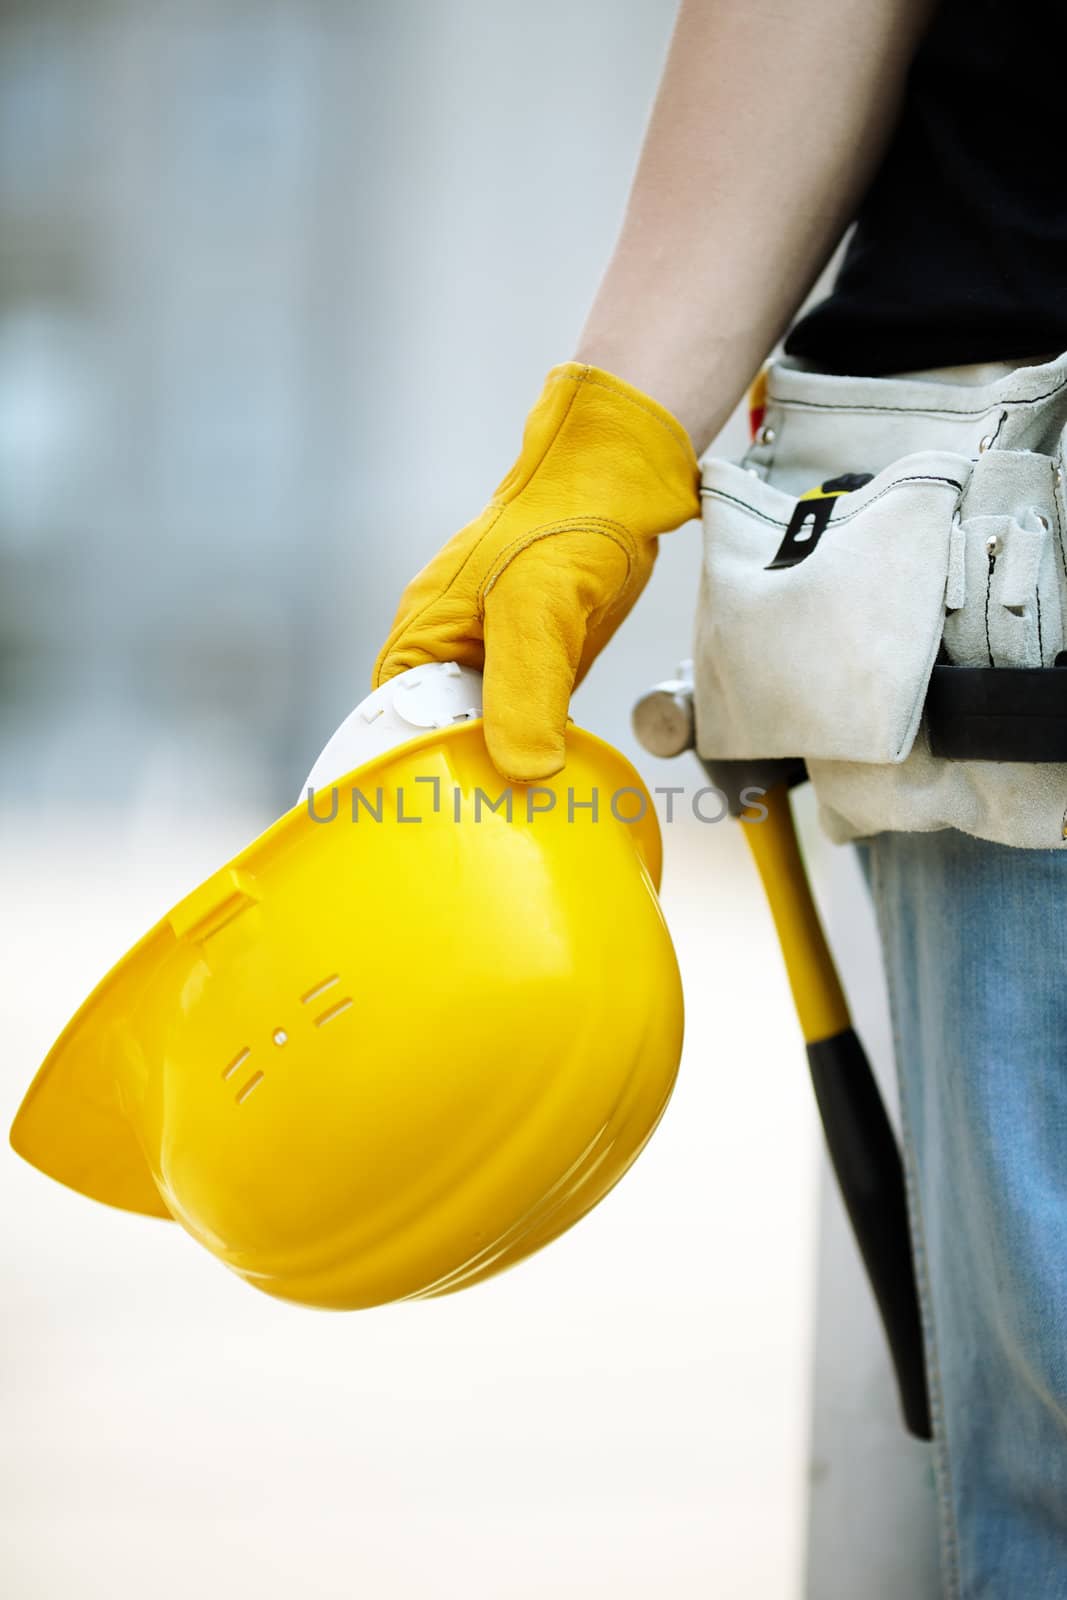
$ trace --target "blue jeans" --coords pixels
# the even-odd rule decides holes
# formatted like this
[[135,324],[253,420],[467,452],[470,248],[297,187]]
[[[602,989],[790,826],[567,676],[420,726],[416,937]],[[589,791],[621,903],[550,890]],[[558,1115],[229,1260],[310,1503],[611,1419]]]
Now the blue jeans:
[[934,1424],[945,1594],[951,1600],[1049,1600],[1067,1595],[1067,851],[1017,850],[949,830],[930,833],[882,833],[858,846],[874,899],[886,962],[900,1089],[913,1238],[922,1302]]

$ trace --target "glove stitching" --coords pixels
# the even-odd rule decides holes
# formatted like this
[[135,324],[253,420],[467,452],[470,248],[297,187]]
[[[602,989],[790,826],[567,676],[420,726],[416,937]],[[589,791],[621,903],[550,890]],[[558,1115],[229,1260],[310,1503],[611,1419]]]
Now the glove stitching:
[[[405,636],[452,591],[484,544],[502,514],[520,499],[562,434],[584,383],[599,387],[653,419],[695,464],[691,441],[681,424],[653,409],[617,385],[591,375],[593,369],[587,365],[579,373],[565,372],[553,379],[553,383],[570,382],[574,389],[565,409],[536,463],[530,469],[521,485],[504,498],[491,497],[484,510],[496,513],[450,577],[446,585],[412,614],[397,623],[380,651],[373,679],[376,688],[392,654],[400,646]],[[484,624],[484,602],[493,585],[517,554],[538,540],[558,532],[583,530],[612,538],[623,550],[628,562],[627,574],[614,598],[599,610],[603,616],[619,603],[631,585],[637,558],[637,546],[626,527],[608,519],[580,518],[525,531],[501,552],[476,592],[477,619]],[[700,516],[700,503],[694,492],[696,507],[691,515]],[[666,488],[671,486],[656,468],[656,475]]]
[[[699,465],[688,433],[676,420],[643,403],[620,387],[590,375],[590,368],[580,374],[564,373],[552,380],[555,384],[568,382],[574,385],[574,392],[556,430],[548,442],[542,455],[519,490],[502,500],[491,499],[489,505],[507,505],[519,497],[546,459],[563,430],[583,384],[601,388],[621,402],[640,411],[658,424],[682,451],[686,459],[686,465],[699,476]],[[677,489],[655,466],[656,475],[669,491],[673,492]],[[695,517],[700,515],[696,486],[693,493],[696,504],[690,515]]]
[[563,532],[587,532],[608,537],[622,549],[627,559],[627,574],[610,604],[614,604],[627,588],[633,575],[638,555],[637,543],[625,526],[605,518],[582,517],[546,525],[525,531],[500,552],[481,585],[477,597],[479,619],[484,621],[485,602],[493,587],[519,553],[541,540]]
[[[503,513],[518,501],[544,463],[562,431],[573,407],[579,392],[574,374],[562,374],[557,382],[569,377],[575,384],[574,390],[556,427],[547,441],[541,455],[530,468],[520,486],[498,498],[494,496],[487,503],[482,515],[491,510],[495,512],[485,529],[473,542],[464,557],[443,588],[430,598],[414,613],[397,622],[379,654],[373,677],[375,688],[381,683],[383,671],[392,653],[399,645],[409,630],[414,629],[425,615],[446,598],[464,573],[468,565],[480,551]],[[481,587],[477,592],[477,613],[480,620],[484,621]],[[519,462],[523,458],[520,450]]]
[[691,440],[686,430],[673,419],[669,421],[666,417],[621,389],[592,376],[585,375],[573,379],[576,383],[582,381],[602,388],[644,413],[657,422],[682,449],[688,459],[691,455],[695,464],[696,459]]
[[495,514],[480,537],[474,541],[444,587],[425,601],[419,609],[396,624],[380,651],[373,678],[373,686],[378,688],[383,680],[381,675],[392,653],[411,629],[415,627],[424,616],[446,598],[481,548],[484,541],[492,531],[506,507],[502,505],[497,508]]
[[[540,456],[527,472],[525,478],[521,480],[521,487],[514,488],[498,499],[495,495],[490,500],[487,505],[505,508],[519,499],[543,465],[561,434],[576,402],[579,391],[575,380],[575,388],[556,427],[548,439]],[[516,464],[522,460],[522,451]],[[560,382],[567,375],[561,375]]]

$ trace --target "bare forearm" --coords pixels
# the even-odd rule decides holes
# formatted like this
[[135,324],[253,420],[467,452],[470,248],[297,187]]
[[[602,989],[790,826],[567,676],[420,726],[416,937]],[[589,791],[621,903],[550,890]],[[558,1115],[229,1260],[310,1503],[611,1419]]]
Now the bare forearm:
[[683,0],[619,238],[578,345],[575,358],[612,370],[654,396],[684,422],[699,454],[714,437],[796,310],[847,226],[892,128],[907,69],[933,0],[750,0]]

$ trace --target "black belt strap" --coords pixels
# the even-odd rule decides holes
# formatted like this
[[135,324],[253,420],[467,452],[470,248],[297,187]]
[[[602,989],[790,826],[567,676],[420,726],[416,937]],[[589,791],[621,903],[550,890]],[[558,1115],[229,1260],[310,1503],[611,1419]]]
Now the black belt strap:
[[925,707],[926,723],[932,755],[946,759],[1036,763],[1067,762],[1067,652],[1062,652],[1052,668],[976,668],[937,664],[932,671]]

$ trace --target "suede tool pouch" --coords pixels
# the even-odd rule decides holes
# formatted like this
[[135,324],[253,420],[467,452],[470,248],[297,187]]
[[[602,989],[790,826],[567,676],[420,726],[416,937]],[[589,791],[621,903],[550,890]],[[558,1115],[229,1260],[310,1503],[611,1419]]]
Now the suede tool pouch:
[[914,741],[946,618],[946,588],[958,540],[957,511],[973,463],[948,452],[919,452],[899,459],[862,485],[797,499],[726,460],[707,459],[702,466],[703,565],[694,656],[697,742],[701,756],[726,760],[786,757],[891,764],[905,760]]

